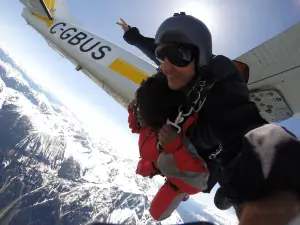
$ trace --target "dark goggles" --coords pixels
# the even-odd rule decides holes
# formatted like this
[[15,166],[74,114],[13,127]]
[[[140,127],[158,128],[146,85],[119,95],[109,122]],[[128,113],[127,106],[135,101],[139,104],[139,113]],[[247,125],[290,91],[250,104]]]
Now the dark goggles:
[[180,47],[175,45],[160,45],[155,49],[155,53],[156,57],[159,62],[163,63],[166,58],[170,61],[170,63],[176,66],[180,67],[184,67],[186,66],[194,59],[193,52],[191,48],[184,47]]

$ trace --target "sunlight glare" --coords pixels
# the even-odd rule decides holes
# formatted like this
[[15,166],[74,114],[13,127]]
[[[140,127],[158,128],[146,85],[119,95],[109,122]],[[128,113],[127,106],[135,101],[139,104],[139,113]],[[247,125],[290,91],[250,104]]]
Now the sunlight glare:
[[112,146],[121,156],[134,159],[138,159],[138,149],[137,144],[138,140],[138,136],[131,133],[129,129],[130,128],[126,129],[113,121],[106,115],[100,111],[95,110],[94,108],[80,99],[76,98],[71,94],[66,92],[60,91],[60,98],[73,113],[77,116],[91,136],[92,138],[96,139],[103,138],[110,142]]
[[209,28],[210,29],[215,26],[216,19],[215,21],[216,16],[212,7],[208,4],[204,4],[198,1],[190,0],[192,1],[185,1],[180,7],[180,11],[193,16],[199,19],[205,23]]

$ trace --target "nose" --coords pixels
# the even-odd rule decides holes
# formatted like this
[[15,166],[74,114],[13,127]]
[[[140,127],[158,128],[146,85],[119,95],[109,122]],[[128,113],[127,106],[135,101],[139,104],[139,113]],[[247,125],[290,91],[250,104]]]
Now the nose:
[[169,75],[171,72],[173,68],[173,66],[167,58],[165,58],[165,59],[161,65],[161,67],[160,65],[162,71],[165,75]]

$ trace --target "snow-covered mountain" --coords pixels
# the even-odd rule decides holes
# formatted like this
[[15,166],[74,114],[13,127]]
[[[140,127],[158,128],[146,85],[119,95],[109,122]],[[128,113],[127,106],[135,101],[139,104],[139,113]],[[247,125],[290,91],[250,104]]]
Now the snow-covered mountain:
[[[24,77],[18,68],[5,59],[2,51],[0,65],[0,191],[0,224],[7,225],[34,224],[80,225],[95,221],[124,224],[161,224],[153,221],[148,211],[150,203],[157,190],[157,186],[152,180],[134,175],[136,162],[119,156],[104,139],[95,140],[90,137],[81,123],[66,107],[57,104],[48,98],[47,94],[33,88],[29,82]],[[162,224],[178,224],[183,222],[176,211],[170,218],[162,222]]]
[[38,85],[0,48],[0,180],[0,224],[7,225],[32,224],[37,225],[77,225],[86,224],[94,221],[119,224],[180,224],[184,222],[209,221],[217,225],[234,224],[226,216],[222,216],[190,198],[187,202],[182,203],[170,218],[160,223],[153,221],[148,211],[152,199],[158,188],[162,185],[161,180],[144,178],[135,175],[136,162],[119,155],[106,140],[100,137],[96,141],[85,130],[83,125],[73,113],[69,110],[55,97]]

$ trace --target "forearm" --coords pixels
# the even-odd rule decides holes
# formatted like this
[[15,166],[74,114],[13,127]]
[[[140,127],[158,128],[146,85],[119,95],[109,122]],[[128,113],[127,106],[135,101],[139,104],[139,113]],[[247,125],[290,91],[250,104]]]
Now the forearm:
[[158,65],[160,64],[155,55],[155,50],[157,45],[155,43],[155,39],[153,38],[146,37],[140,34],[139,30],[135,27],[131,27],[127,32],[125,32],[123,37],[126,42],[131,45],[133,45],[139,49],[148,57]]
[[[181,190],[189,194],[193,194],[198,193],[207,188],[207,183],[209,175],[209,172],[205,162],[198,155],[192,143],[186,140],[179,141],[175,140],[172,144],[174,145],[164,146],[167,151],[161,153],[158,159],[158,166],[162,173],[168,177],[175,179],[174,182]],[[175,152],[170,153],[172,147]],[[178,146],[175,144],[178,143]]]

